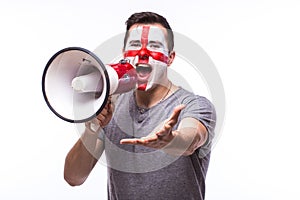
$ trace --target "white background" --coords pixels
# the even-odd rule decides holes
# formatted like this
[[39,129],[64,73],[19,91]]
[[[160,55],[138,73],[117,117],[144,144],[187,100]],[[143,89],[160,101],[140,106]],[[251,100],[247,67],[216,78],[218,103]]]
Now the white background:
[[300,199],[299,184],[300,175],[299,146],[299,87],[300,17],[300,2],[296,0],[216,0],[206,1],[202,0],[176,1],[172,0],[158,1],[123,1],[75,0],[27,1],[1,0],[0,5],[0,53],[1,63],[0,84],[1,90],[0,119],[1,123],[0,154],[0,199],[7,200],[14,199],[106,199],[106,168],[99,163],[85,184],[79,187],[70,187],[63,181],[63,168],[65,155],[78,138],[78,134],[74,126],[59,119],[50,112],[43,99],[41,87],[41,81],[43,70],[48,60],[56,51],[69,46],[80,46],[92,50],[106,40],[115,35],[125,31],[124,21],[134,12],[145,11],[154,11],[165,16],[175,31],[185,35],[199,44],[208,54],[216,65],[224,85],[226,97],[226,115],[220,139],[214,149],[207,177],[207,200],[265,200]]

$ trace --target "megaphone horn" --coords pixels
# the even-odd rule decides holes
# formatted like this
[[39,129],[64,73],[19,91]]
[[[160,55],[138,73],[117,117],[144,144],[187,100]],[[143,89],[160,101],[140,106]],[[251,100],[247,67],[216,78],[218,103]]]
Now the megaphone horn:
[[42,78],[42,90],[44,98],[49,108],[55,115],[64,120],[73,123],[82,123],[90,120],[99,114],[106,104],[110,95],[128,92],[136,87],[136,72],[132,65],[125,60],[121,60],[119,63],[108,65],[104,65],[100,59],[95,54],[88,50],[80,47],[69,47],[59,51],[52,56],[45,67]]

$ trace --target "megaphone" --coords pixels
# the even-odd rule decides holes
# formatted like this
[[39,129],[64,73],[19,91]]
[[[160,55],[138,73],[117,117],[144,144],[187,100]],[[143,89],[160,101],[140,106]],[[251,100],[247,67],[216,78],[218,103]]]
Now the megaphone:
[[128,92],[136,87],[136,72],[133,66],[127,61],[123,59],[117,64],[104,65],[100,59],[92,52],[86,49],[79,47],[69,47],[59,51],[52,56],[45,67],[42,78],[42,90],[44,98],[48,106],[53,113],[60,118],[68,122],[75,123],[79,123],[86,122],[97,116],[103,109],[107,102],[110,95]]

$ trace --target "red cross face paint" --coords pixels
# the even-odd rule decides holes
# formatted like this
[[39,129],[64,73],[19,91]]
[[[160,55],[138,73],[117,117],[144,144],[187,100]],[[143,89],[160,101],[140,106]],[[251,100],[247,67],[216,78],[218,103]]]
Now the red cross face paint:
[[167,43],[165,35],[162,29],[156,26],[138,26],[130,30],[128,39],[127,40],[124,53],[124,58],[128,59],[132,65],[136,68],[138,81],[138,90],[148,90],[155,85],[159,84],[163,84],[167,77],[167,73],[168,53]]

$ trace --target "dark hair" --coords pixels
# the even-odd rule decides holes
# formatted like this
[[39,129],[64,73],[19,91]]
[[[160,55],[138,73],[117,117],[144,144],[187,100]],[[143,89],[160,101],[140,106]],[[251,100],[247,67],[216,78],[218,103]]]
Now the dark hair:
[[124,47],[125,49],[127,39],[129,35],[128,29],[135,24],[141,23],[142,24],[152,24],[156,23],[160,24],[164,27],[165,27],[167,31],[167,35],[168,47],[169,51],[172,51],[174,47],[174,37],[173,32],[169,24],[166,19],[162,16],[156,13],[150,12],[138,12],[140,13],[135,13],[130,16],[127,20],[125,24],[127,25],[126,30],[126,34],[124,40]]

